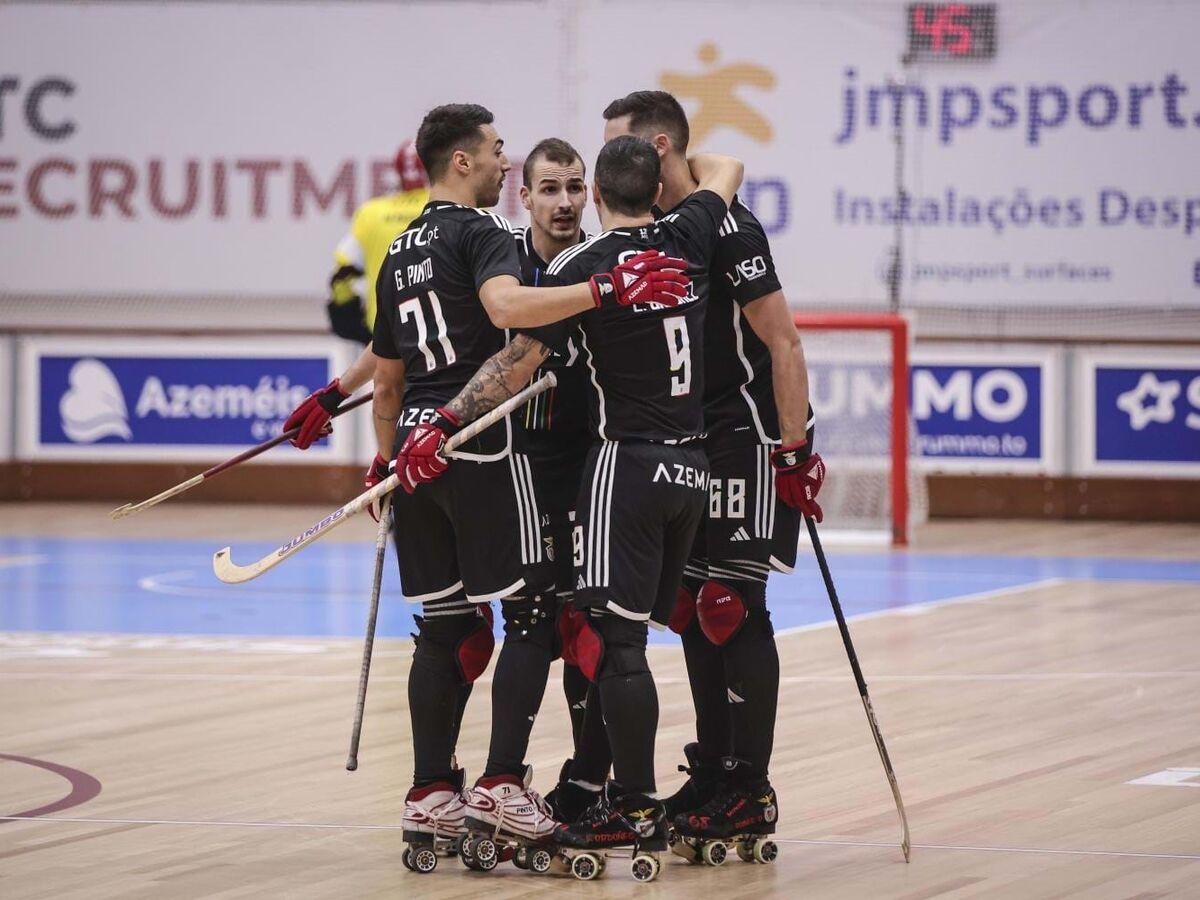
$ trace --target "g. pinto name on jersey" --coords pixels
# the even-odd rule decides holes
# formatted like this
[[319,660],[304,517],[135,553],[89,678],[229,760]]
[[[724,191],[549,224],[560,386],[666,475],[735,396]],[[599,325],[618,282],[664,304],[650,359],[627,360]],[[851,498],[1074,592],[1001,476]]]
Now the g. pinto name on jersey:
[[656,483],[660,481],[693,488],[707,492],[709,488],[710,472],[688,465],[677,463],[673,463],[669,465],[660,462],[656,468],[652,481]]

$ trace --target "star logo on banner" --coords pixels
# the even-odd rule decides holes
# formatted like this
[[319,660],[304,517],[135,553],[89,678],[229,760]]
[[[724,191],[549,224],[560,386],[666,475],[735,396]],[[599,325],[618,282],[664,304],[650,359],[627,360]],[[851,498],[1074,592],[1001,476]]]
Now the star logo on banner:
[[[1180,382],[1176,381],[1159,382],[1154,372],[1144,372],[1140,378],[1136,387],[1118,396],[1116,406],[1129,415],[1131,429],[1141,431],[1152,422],[1166,424],[1172,422],[1175,417],[1175,401],[1181,390]],[[1151,404],[1147,405],[1147,400],[1153,400]]]

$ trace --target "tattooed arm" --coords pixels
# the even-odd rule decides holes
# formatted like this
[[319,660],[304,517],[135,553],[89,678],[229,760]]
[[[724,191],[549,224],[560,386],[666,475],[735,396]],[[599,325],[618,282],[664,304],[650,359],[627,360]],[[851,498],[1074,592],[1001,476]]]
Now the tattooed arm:
[[541,341],[524,334],[518,334],[511,342],[485,362],[458,395],[444,407],[464,422],[469,422],[491,410],[515,394],[528,384],[539,365],[549,357],[551,351]]

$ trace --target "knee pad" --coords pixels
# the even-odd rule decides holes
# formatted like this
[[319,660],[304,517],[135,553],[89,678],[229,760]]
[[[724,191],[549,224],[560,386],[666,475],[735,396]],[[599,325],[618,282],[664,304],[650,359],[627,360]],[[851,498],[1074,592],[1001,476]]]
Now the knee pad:
[[468,630],[458,641],[455,647],[455,660],[463,684],[471,684],[480,677],[487,667],[495,647],[495,641],[493,633],[494,615],[490,604],[481,604],[477,607],[475,616],[468,618]]
[[567,601],[559,607],[557,619],[557,629],[561,656],[565,664],[575,666],[579,665],[575,647],[575,639],[583,625],[584,614],[576,608],[573,602]]
[[670,629],[677,634],[682,634],[691,623],[695,616],[697,603],[696,598],[685,586],[679,586],[676,599],[668,624]]
[[500,602],[504,623],[505,641],[524,642],[531,643],[543,648],[553,656],[555,648],[555,618],[554,614],[556,601],[552,596],[548,597],[539,595],[531,599],[519,598],[509,598]]
[[732,587],[717,581],[709,580],[701,587],[696,602],[696,614],[701,631],[710,642],[717,646],[723,646],[736,636],[746,621],[748,613],[746,603],[740,593]]

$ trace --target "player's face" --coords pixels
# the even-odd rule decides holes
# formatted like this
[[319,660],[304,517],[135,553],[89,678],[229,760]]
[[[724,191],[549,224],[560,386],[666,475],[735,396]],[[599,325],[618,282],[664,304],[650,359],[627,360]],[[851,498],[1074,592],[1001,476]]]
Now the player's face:
[[493,126],[489,124],[481,127],[483,137],[476,152],[472,157],[477,201],[476,205],[481,208],[494,207],[499,201],[505,177],[511,166],[503,150],[504,143]]
[[577,237],[583,212],[587,198],[587,192],[582,163],[578,161],[570,165],[564,165],[543,158],[533,165],[532,187],[522,189],[522,199],[531,216],[534,227],[548,235],[556,241],[568,241]]

